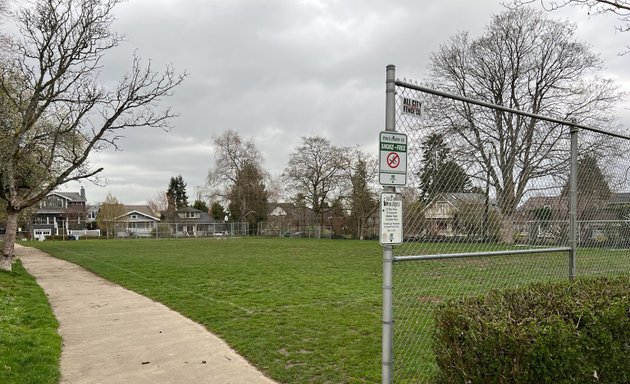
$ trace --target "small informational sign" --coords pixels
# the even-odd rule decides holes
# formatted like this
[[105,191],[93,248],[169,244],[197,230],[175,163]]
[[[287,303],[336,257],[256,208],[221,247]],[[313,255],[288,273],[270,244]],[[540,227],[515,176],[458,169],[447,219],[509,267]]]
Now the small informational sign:
[[379,141],[380,150],[379,155],[379,181],[381,185],[388,186],[402,186],[406,185],[407,177],[407,137],[405,134],[389,131],[380,132]]
[[395,245],[402,244],[403,240],[403,199],[402,194],[390,192],[382,192],[381,195],[380,236],[380,243],[383,245]]
[[422,101],[411,98],[405,97],[403,99],[402,108],[402,112],[406,114],[413,115],[418,117],[422,115]]

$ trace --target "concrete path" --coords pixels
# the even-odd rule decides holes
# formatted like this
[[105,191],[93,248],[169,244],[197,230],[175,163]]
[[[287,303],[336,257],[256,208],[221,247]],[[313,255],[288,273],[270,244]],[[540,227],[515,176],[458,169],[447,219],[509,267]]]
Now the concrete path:
[[63,340],[61,363],[62,384],[132,384],[155,383],[270,384],[275,382],[265,377],[220,339],[198,324],[161,304],[107,281],[71,263],[54,258],[33,248],[16,245],[16,254],[46,293],[60,325],[59,332]]

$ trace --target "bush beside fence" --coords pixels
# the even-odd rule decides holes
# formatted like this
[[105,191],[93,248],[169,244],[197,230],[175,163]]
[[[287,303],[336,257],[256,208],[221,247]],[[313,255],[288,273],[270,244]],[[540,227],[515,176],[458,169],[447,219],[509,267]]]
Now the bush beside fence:
[[630,383],[630,294],[630,276],[613,279],[606,278],[578,280],[574,283],[545,283],[503,291],[493,291],[487,295],[457,300],[444,305],[436,311],[436,327],[434,335],[434,350],[439,371],[437,381],[441,383],[560,383],[587,382]]

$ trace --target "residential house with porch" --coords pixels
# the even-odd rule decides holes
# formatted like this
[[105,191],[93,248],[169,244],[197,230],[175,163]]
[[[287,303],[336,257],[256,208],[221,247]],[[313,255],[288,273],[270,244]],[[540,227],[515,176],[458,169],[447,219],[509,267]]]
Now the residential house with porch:
[[114,218],[115,233],[116,237],[148,237],[155,235],[160,219],[156,213],[151,209],[149,205],[124,205],[124,214]]
[[40,202],[37,210],[33,216],[31,230],[32,239],[43,239],[47,236],[62,236],[71,234],[74,231],[82,231],[86,229],[87,208],[86,203],[85,189],[82,186],[79,192],[51,192]]
[[161,222],[169,225],[172,235],[176,237],[199,237],[225,235],[229,235],[229,226],[224,223],[216,221],[206,212],[190,207],[186,207],[171,211],[162,212],[161,218]]
[[498,208],[494,200],[487,199],[485,195],[477,193],[439,193],[421,212],[424,218],[421,230],[415,229],[418,236],[431,239],[436,238],[468,238],[473,237],[478,238],[485,237],[490,230],[496,230],[496,228],[484,228],[484,216],[487,227],[497,227],[494,223],[490,225],[487,224],[490,217],[495,221],[498,214]]
[[[607,244],[614,246],[630,246],[630,192],[625,192],[612,193],[607,200],[589,199],[588,195],[582,198],[578,194],[577,220],[579,245],[583,246]],[[567,244],[568,240],[569,207],[569,199],[565,196],[535,196],[530,198],[518,208],[516,218],[519,218],[521,238],[531,243],[544,243]]]

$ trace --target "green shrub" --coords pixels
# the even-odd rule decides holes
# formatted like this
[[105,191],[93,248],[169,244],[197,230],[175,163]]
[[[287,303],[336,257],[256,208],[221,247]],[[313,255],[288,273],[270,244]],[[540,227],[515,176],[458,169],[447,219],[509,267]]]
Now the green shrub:
[[630,383],[630,276],[617,278],[584,279],[571,283],[540,284],[504,291],[493,291],[484,297],[468,298],[450,302],[440,307],[436,313],[436,329],[434,335],[434,350],[439,370],[437,383]]

